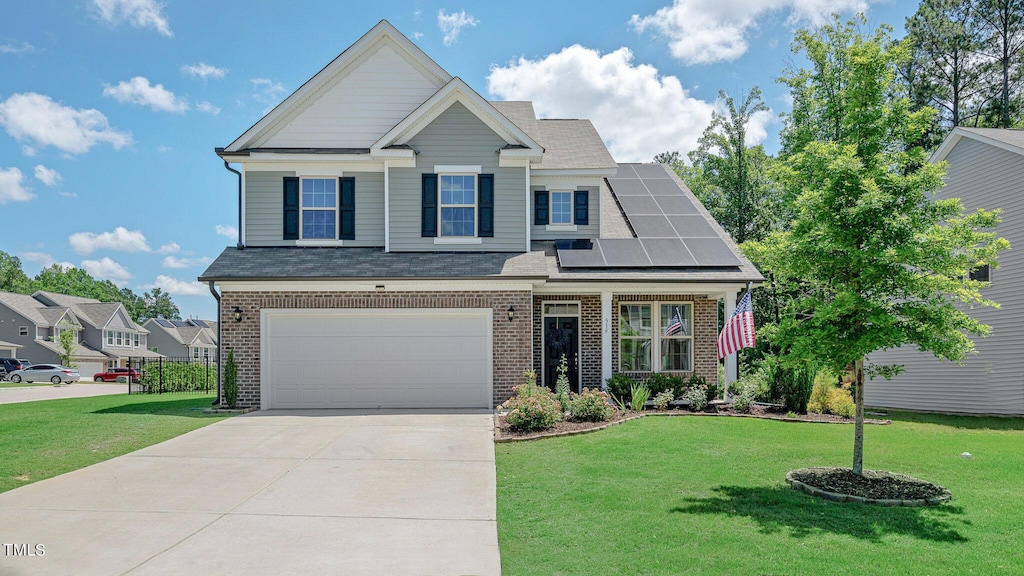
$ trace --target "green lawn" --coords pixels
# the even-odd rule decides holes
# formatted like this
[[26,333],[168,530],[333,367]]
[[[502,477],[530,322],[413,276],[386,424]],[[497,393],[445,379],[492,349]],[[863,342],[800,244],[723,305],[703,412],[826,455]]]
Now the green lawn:
[[211,405],[214,396],[188,394],[130,395],[125,394],[19,403],[0,405],[0,492],[87,466],[163,441],[223,419],[226,415],[204,415],[200,410]]
[[0,388],[18,388],[23,387],[46,386],[53,386],[52,382],[43,382],[29,383],[27,382],[15,383],[8,381],[0,381]]
[[[650,417],[582,436],[497,445],[497,513],[503,575],[750,574],[978,575],[1024,573],[1020,525],[1024,515],[1024,419],[962,418],[894,413],[891,426],[867,426],[865,434],[865,468],[896,471],[941,484],[953,492],[951,503],[933,508],[893,508],[830,502],[793,491],[783,482],[787,470],[822,465],[850,466],[852,455],[853,426],[779,422],[744,418]],[[965,451],[973,453],[971,460],[959,457]]]

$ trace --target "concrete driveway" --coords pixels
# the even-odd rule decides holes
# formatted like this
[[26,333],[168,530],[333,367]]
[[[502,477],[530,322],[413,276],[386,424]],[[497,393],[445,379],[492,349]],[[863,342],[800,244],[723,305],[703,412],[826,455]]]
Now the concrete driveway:
[[127,384],[114,384],[83,382],[77,382],[72,384],[59,386],[49,385],[0,388],[0,404],[5,404],[64,398],[69,398],[116,394],[124,394],[128,392]]
[[495,509],[495,477],[492,416],[482,411],[440,412],[268,411],[232,418],[122,457],[0,494],[0,542],[27,545],[21,552],[43,545],[44,555],[18,556],[6,547],[0,558],[0,574],[28,575],[279,574],[500,574]]

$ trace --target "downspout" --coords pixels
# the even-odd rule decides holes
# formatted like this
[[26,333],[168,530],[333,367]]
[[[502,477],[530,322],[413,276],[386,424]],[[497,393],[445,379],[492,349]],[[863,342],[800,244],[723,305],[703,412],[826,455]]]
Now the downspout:
[[[229,171],[237,175],[238,183],[238,221],[239,239],[236,247],[243,250],[244,246],[242,242],[242,176],[240,172],[230,167],[228,161],[224,159],[224,167]],[[213,291],[213,287],[211,282],[211,291]],[[219,296],[216,296],[219,303]]]
[[223,355],[221,354],[222,344],[221,334],[222,330],[221,305],[221,295],[218,294],[214,286],[214,281],[208,281],[209,290],[217,302],[217,335],[218,347],[217,370],[217,396],[212,405],[217,405],[221,402],[222,392],[221,366],[223,359]]

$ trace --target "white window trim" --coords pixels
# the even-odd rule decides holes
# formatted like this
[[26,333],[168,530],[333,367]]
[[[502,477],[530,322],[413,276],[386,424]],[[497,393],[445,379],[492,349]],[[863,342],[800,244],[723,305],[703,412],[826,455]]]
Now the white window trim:
[[436,245],[457,245],[461,244],[466,245],[482,244],[482,238],[478,237],[449,236],[447,237],[435,237],[432,242]]
[[[620,316],[616,337],[619,343],[619,363],[617,367],[619,372],[630,374],[635,373],[645,373],[649,371],[639,370],[622,370],[622,363],[623,358],[621,342],[623,338],[621,334],[621,306],[646,305],[651,307],[652,334],[649,338],[651,342],[650,356],[651,373],[666,373],[670,374],[691,373],[695,372],[695,365],[694,334],[695,324],[693,316],[694,310],[692,301],[656,300],[639,302],[629,301],[622,301],[618,303],[620,308],[616,313]],[[686,336],[670,336],[666,339],[673,339],[690,340],[689,355],[690,370],[661,370],[661,339],[665,338],[661,324],[661,312],[660,307],[664,305],[690,306],[690,334]],[[635,340],[645,340],[649,337],[637,336],[627,336],[624,338]]]
[[[300,239],[295,241],[297,246],[308,246],[312,247],[321,246],[344,246],[344,240],[316,239]],[[300,226],[301,224],[301,217],[300,219]]]
[[479,175],[482,171],[482,166],[478,165],[434,165],[433,172],[439,176],[443,174],[448,175]]
[[29,328],[28,326],[19,326],[19,336],[23,337],[27,337],[28,336]]
[[[541,346],[542,350],[541,377],[541,385],[546,386],[546,343],[543,336],[546,332],[544,328],[544,319],[548,317],[562,318],[571,317],[577,317],[577,354],[578,358],[577,367],[578,387],[582,388],[582,371],[580,366],[582,358],[582,303],[578,300],[556,300],[550,301],[546,300],[541,302],[542,320],[542,339]],[[545,309],[548,304],[575,304],[577,307],[576,314],[550,314],[546,313]]]
[[[339,213],[340,191],[340,183],[337,177],[330,175],[326,175],[322,174],[311,174],[299,176],[299,238],[296,242],[296,245],[314,245],[307,242],[318,243],[330,243],[322,245],[337,245],[333,242],[339,242],[338,237],[340,225]],[[323,179],[326,180],[334,180],[335,184],[335,205],[333,208],[327,207],[314,207],[306,208],[303,204],[303,196],[302,187],[303,181],[308,179],[313,180]],[[306,210],[335,211],[335,235],[333,239],[329,238],[318,238],[308,239],[304,238],[304,214]]]
[[578,231],[578,226],[574,224],[550,224],[545,227],[545,231],[559,232],[561,231],[574,232]]
[[[574,192],[570,190],[560,189],[548,190],[548,213],[549,223],[546,227],[546,231],[576,231],[577,227],[575,224],[575,199]],[[554,195],[557,193],[562,194],[569,193],[569,204],[570,208],[569,217],[570,219],[568,223],[552,223],[554,216],[553,203],[554,205]]]
[[[437,176],[437,237],[434,238],[434,244],[481,244],[482,240],[479,236],[479,219],[478,215],[479,195],[479,187],[478,178],[473,178],[473,205],[453,204],[444,205],[442,201],[441,184],[443,176],[476,176],[467,169],[460,172],[435,172]],[[443,226],[442,213],[445,206],[452,208],[472,208],[474,216],[474,230],[473,236],[443,236]],[[481,167],[461,166],[435,166],[435,168],[457,168],[464,169]]]

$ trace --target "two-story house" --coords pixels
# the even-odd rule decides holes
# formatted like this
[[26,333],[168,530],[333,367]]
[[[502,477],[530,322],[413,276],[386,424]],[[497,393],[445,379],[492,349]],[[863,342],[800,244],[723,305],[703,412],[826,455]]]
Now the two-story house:
[[536,118],[531,102],[490,102],[442,68],[385,20],[381,22],[230,144],[215,151],[238,179],[240,237],[199,278],[219,292],[222,360],[231,349],[238,365],[239,404],[265,408],[492,407],[509,397],[528,369],[536,372],[539,382],[553,387],[559,361],[565,356],[573,389],[600,387],[614,372],[700,374],[710,382],[717,380],[718,301],[731,311],[737,291],[763,278],[676,175],[660,164],[617,164],[589,120]]
[[19,346],[18,357],[27,359],[35,363],[61,363],[63,350],[59,344],[59,336],[62,331],[69,330],[75,334],[75,343],[71,361],[76,364],[84,380],[105,368],[108,357],[97,349],[88,345],[82,338],[84,329],[83,322],[70,307],[49,304],[29,295],[5,292],[0,292],[0,339]]
[[149,330],[149,341],[151,350],[172,358],[188,358],[194,361],[216,360],[217,356],[217,329],[216,322],[190,318],[185,320],[172,320],[159,318],[147,320],[143,326]]
[[[37,291],[31,296],[47,306],[66,307],[72,310],[82,325],[80,339],[91,348],[102,352],[107,358],[105,367],[126,367],[130,358],[156,358],[161,355],[150,351],[148,345],[149,330],[135,323],[122,303],[117,302],[107,303],[95,299],[42,291]],[[79,370],[86,379],[96,372]]]

